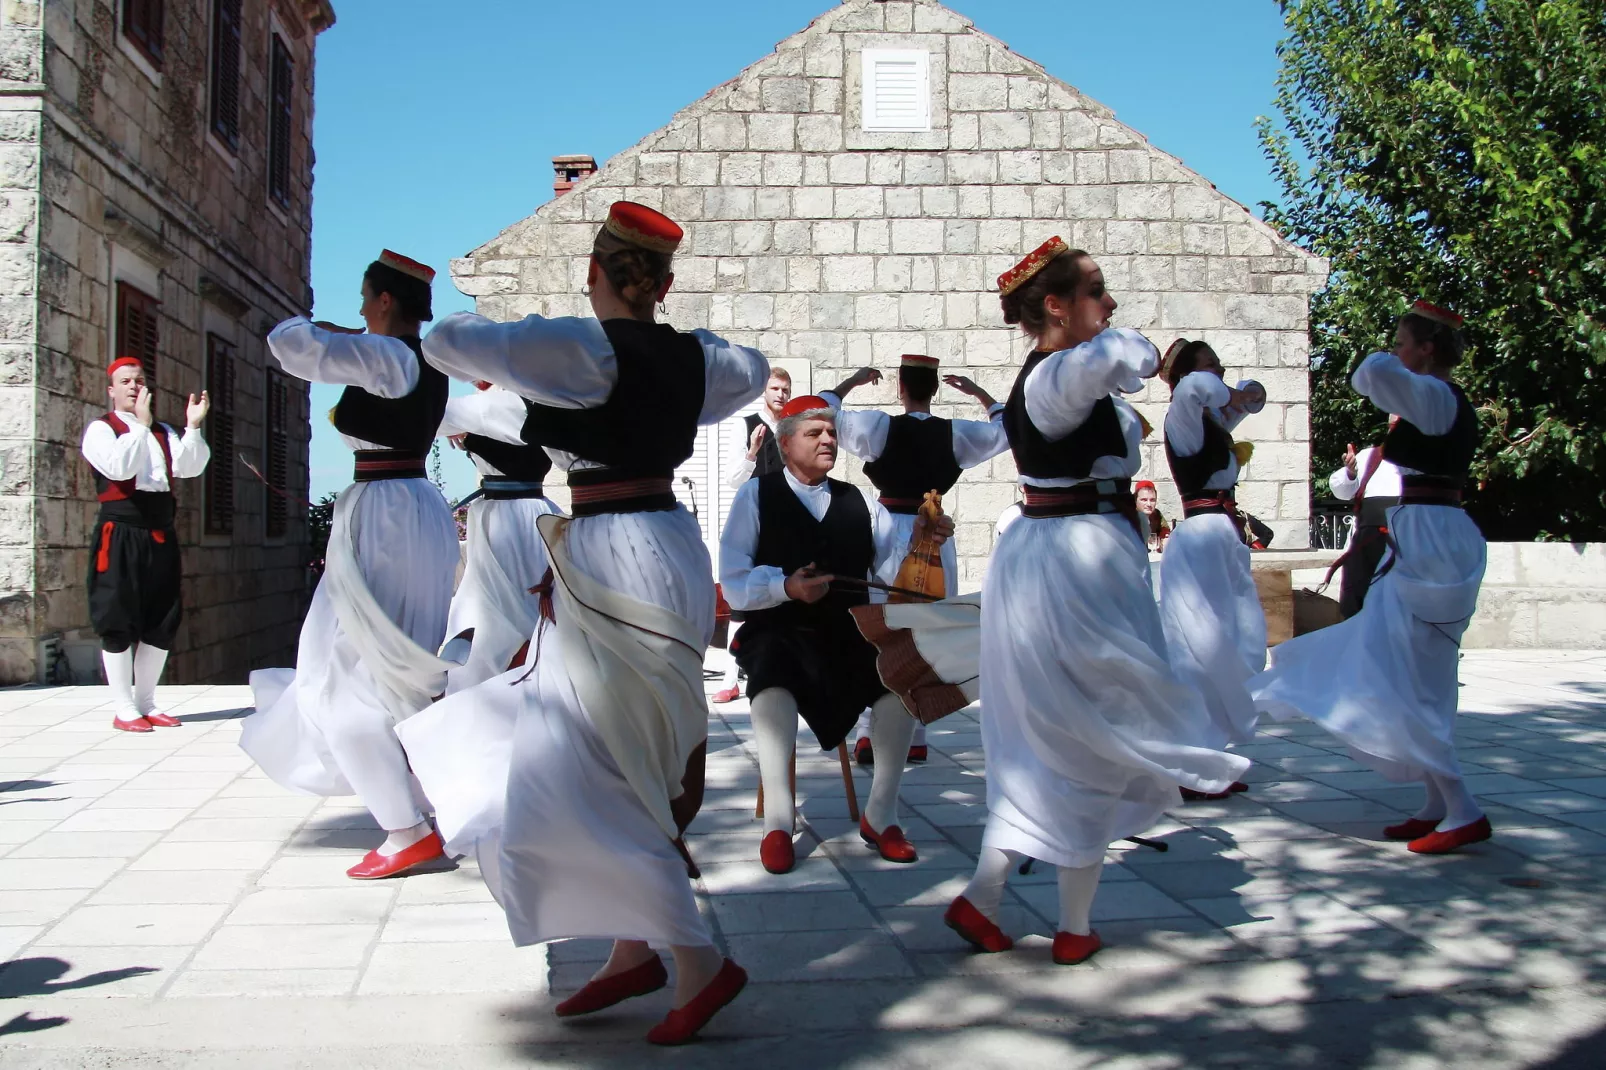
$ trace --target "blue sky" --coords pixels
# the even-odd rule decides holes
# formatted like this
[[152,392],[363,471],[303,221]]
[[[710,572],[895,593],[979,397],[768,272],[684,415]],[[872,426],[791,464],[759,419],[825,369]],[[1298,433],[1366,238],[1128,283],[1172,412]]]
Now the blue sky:
[[[361,270],[387,245],[438,267],[436,315],[474,307],[447,279],[446,264],[526,216],[551,197],[551,156],[586,152],[603,161],[665,124],[677,110],[729,79],[833,5],[833,0],[613,0],[605,4],[548,0],[482,0],[452,5],[448,17],[434,0],[336,0],[337,24],[319,38],[316,75],[313,276],[317,317],[356,325]],[[947,5],[1087,94],[1239,201],[1252,206],[1277,194],[1254,133],[1255,116],[1271,113],[1281,24],[1274,0],[1133,0],[1117,5],[1083,0],[953,0]],[[348,483],[351,457],[325,419],[314,416],[311,489],[315,499]],[[474,487],[472,468],[460,453],[445,459],[448,491],[456,497]],[[336,389],[314,386],[313,414],[333,406]]]

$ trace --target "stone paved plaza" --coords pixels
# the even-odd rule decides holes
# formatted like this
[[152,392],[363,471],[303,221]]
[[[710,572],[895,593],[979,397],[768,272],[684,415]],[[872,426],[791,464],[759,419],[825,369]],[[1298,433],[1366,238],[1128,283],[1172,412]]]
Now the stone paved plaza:
[[1084,967],[1053,967],[1047,950],[1057,903],[1051,870],[1012,878],[1002,922],[1021,939],[1016,952],[986,957],[966,951],[939,918],[970,872],[984,817],[984,769],[976,719],[961,713],[934,727],[932,760],[904,778],[905,826],[922,857],[913,867],[883,864],[856,839],[835,761],[804,747],[798,778],[805,824],[797,870],[781,878],[760,870],[753,807],[757,776],[745,703],[718,708],[710,730],[709,798],[689,843],[704,871],[697,892],[722,944],[751,971],[754,985],[687,1050],[649,1050],[640,1037],[669,1007],[665,992],[586,1020],[559,1023],[550,1008],[589,975],[604,949],[595,942],[516,951],[470,860],[453,871],[358,885],[342,872],[381,837],[355,801],[296,797],[258,775],[236,747],[246,688],[172,687],[163,696],[187,726],[140,737],[112,732],[103,688],[0,691],[0,958],[0,1067],[423,1067],[712,1065],[973,1067],[1601,1067],[1606,1057],[1606,653],[1476,652],[1464,657],[1461,742],[1470,782],[1496,824],[1496,840],[1453,856],[1423,859],[1379,838],[1382,825],[1415,808],[1415,789],[1396,787],[1354,764],[1312,725],[1268,725],[1252,747],[1251,793],[1219,804],[1180,805],[1155,833],[1171,850],[1112,849],[1094,918],[1109,947]]

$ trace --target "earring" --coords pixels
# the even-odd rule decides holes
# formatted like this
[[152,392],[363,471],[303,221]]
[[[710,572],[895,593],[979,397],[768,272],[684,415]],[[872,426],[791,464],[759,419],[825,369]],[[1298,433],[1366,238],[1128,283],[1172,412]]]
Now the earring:
[[659,301],[658,306],[659,314],[662,315],[667,316],[667,306],[665,301]]
[[592,292],[592,288],[588,283],[582,286],[580,293],[584,296],[590,296]]

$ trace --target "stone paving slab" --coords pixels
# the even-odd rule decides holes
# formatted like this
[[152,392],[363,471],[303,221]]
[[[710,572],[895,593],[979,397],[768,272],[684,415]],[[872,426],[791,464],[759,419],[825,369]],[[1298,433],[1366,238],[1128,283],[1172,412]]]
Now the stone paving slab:
[[[974,710],[933,726],[931,761],[906,773],[903,825],[923,856],[914,866],[886,864],[859,842],[834,757],[799,739],[800,866],[779,878],[757,864],[756,769],[745,702],[712,708],[708,802],[688,841],[704,872],[697,893],[719,941],[751,970],[750,991],[689,1051],[652,1052],[640,1036],[668,1007],[663,992],[580,1023],[555,1020],[550,1006],[583,983],[607,951],[597,940],[516,950],[473,864],[389,882],[354,884],[342,872],[382,836],[355,800],[297,797],[258,775],[236,748],[247,688],[170,687],[160,697],[189,723],[144,737],[112,733],[104,688],[19,689],[0,693],[0,1067],[428,1067],[708,1065],[760,1059],[774,1066],[898,1066],[1601,1066],[1606,1034],[1606,654],[1472,651],[1463,659],[1461,739],[1473,789],[1483,794],[1497,838],[1455,856],[1422,859],[1381,838],[1381,827],[1416,807],[1417,789],[1379,779],[1312,724],[1269,724],[1250,746],[1249,795],[1177,807],[1151,834],[1171,846],[1165,854],[1124,843],[1111,849],[1094,915],[1108,949],[1068,970],[1048,961],[1058,899],[1051,866],[1012,876],[1002,912],[1018,950],[994,957],[970,953],[940,921],[944,906],[969,877],[985,817],[985,769]],[[860,801],[868,795],[868,770],[855,770]]]

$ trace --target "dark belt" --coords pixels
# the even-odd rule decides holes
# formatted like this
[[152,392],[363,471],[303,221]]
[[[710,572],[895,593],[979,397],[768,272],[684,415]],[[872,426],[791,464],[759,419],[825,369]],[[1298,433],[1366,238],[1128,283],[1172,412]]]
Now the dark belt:
[[1093,481],[1066,488],[1048,488],[1025,485],[1023,491],[1022,515],[1034,519],[1103,514],[1117,514],[1125,517],[1141,536],[1139,516],[1129,479]]
[[912,515],[917,514],[924,501],[924,497],[912,498],[906,498],[883,495],[878,498],[879,503],[891,513],[895,514]]
[[400,450],[357,450],[354,456],[354,481],[358,483],[402,479],[426,479],[425,458],[421,454]]
[[1387,527],[1387,511],[1401,503],[1399,496],[1365,496],[1357,503],[1356,510],[1359,527]]
[[175,515],[175,499],[171,492],[149,492],[135,491],[132,498],[104,500],[99,502],[99,520],[155,530],[169,530],[174,527]]
[[569,485],[571,492],[571,515],[576,518],[601,515],[671,510],[678,505],[672,489],[672,476],[656,476],[623,478],[616,472],[606,469],[579,469],[569,471]]
[[543,483],[496,478],[482,478],[480,486],[485,500],[511,500],[540,498],[544,496]]
[[1236,502],[1231,491],[1224,490],[1211,494],[1204,494],[1183,500],[1184,519],[1200,515],[1221,514],[1236,518],[1238,514]]
[[1463,496],[1461,486],[1453,479],[1431,476],[1404,476],[1402,482],[1401,505],[1424,504],[1461,507]]

